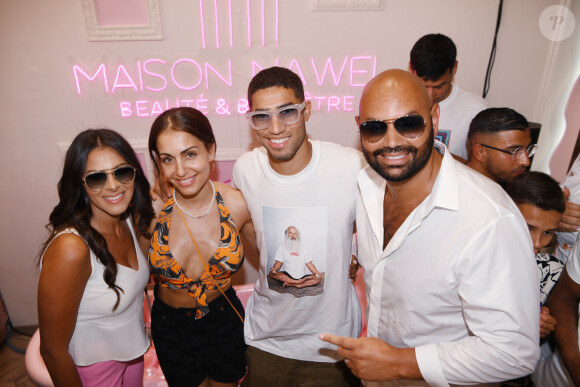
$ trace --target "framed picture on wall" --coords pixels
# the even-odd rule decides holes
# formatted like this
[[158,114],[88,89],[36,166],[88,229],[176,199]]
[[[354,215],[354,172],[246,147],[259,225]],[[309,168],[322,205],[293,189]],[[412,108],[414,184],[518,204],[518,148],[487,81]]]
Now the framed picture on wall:
[[82,4],[89,41],[120,41],[143,40],[162,40],[163,38],[160,14],[158,0],[81,0]]

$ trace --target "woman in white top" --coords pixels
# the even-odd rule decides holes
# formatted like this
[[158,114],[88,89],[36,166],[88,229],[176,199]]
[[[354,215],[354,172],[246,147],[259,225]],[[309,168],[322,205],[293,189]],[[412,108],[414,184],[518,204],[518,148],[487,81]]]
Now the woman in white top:
[[41,269],[38,291],[39,326],[41,339],[41,353],[55,386],[141,386],[143,379],[143,355],[149,347],[149,341],[144,331],[143,316],[143,290],[149,278],[148,266],[139,243],[146,249],[149,237],[148,230],[154,216],[148,184],[137,157],[128,142],[117,133],[108,129],[86,130],[75,138],[67,152],[62,175],[58,185],[59,203],[51,213],[48,227],[52,233],[42,248],[40,261]]

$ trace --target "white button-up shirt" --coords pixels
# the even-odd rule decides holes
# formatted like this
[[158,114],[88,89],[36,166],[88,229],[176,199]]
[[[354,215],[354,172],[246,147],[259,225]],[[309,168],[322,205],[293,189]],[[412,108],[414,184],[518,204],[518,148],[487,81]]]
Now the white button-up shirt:
[[[364,268],[368,305],[368,335],[377,337],[395,346],[416,348],[416,358],[425,381],[431,386],[447,386],[451,384],[472,384],[493,382],[521,377],[533,371],[539,355],[539,283],[532,245],[526,224],[514,203],[497,184],[453,159],[441,143],[435,145],[444,155],[432,192],[406,219],[383,250],[383,204],[386,181],[368,166],[361,172],[358,180],[360,193],[357,205],[357,220],[359,259]],[[383,382],[381,386],[394,385],[416,386],[428,384],[416,381]]]

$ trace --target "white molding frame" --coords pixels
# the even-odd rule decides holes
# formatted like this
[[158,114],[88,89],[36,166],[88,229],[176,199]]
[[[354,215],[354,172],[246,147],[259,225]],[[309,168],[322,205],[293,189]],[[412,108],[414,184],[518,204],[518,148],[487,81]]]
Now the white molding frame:
[[93,0],[81,0],[83,9],[88,37],[88,41],[136,41],[163,40],[162,26],[158,0],[143,0],[146,1],[149,25],[126,25],[101,27],[98,25],[95,6]]
[[361,11],[378,10],[382,10],[383,6],[383,0],[310,0],[310,11]]

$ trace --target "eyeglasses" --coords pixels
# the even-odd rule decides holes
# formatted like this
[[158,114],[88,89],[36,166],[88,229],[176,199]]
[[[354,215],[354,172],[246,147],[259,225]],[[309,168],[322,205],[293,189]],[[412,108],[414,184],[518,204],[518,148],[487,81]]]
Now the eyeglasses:
[[124,184],[129,184],[134,182],[136,174],[136,169],[129,165],[123,165],[115,168],[99,171],[91,172],[84,176],[82,180],[86,188],[92,191],[97,191],[101,189],[106,185],[108,176],[111,173],[119,183]]
[[498,148],[483,144],[479,144],[482,146],[487,148],[492,149],[511,155],[514,161],[521,159],[525,152],[527,154],[528,158],[532,157],[535,153],[537,149],[537,144],[531,144],[526,148],[521,146],[511,150],[507,150]]
[[360,124],[359,129],[361,136],[365,141],[373,143],[382,139],[387,132],[388,124],[392,123],[397,132],[401,135],[407,138],[417,138],[423,133],[427,123],[421,115],[414,114],[401,117],[396,119],[386,120],[374,120],[366,121]]
[[300,114],[306,105],[306,100],[300,104],[287,105],[274,110],[250,111],[245,115],[254,130],[260,130],[267,129],[271,124],[272,116],[276,115],[283,124],[287,126],[297,124],[300,120]]

